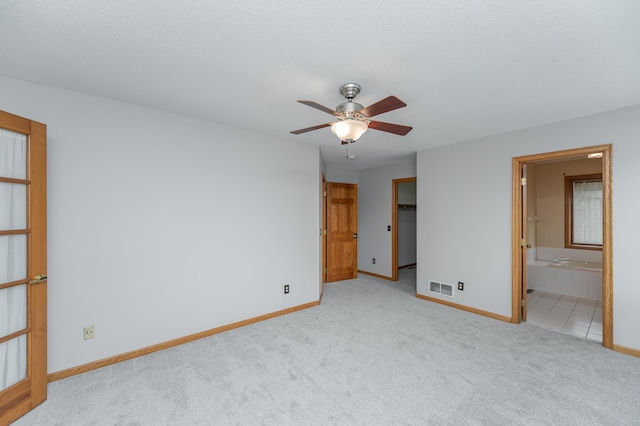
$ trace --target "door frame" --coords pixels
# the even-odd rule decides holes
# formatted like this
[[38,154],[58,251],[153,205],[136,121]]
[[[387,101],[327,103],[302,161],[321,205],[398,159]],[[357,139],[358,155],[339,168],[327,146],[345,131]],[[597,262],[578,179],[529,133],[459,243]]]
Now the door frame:
[[521,231],[523,219],[523,213],[521,183],[521,169],[523,164],[541,161],[588,155],[594,153],[602,153],[603,212],[603,242],[602,253],[603,261],[602,306],[603,340],[602,345],[607,348],[614,349],[613,338],[613,253],[612,202],[612,144],[601,145],[537,154],[512,158],[512,323],[520,323],[522,319],[521,312],[522,301],[526,299],[526,294],[523,294],[521,280],[523,268]]
[[[27,377],[1,393],[9,399],[4,399],[0,411],[0,423],[11,423],[47,399],[47,388],[47,249],[46,210],[47,206],[46,189],[47,170],[46,165],[46,128],[44,124],[5,112],[0,110],[0,128],[27,135],[28,139],[27,150],[27,254],[27,309]],[[45,279],[34,279],[37,274],[45,275]]]
[[416,182],[417,178],[415,177],[411,177],[407,178],[392,179],[392,224],[391,228],[392,232],[392,252],[391,256],[392,260],[392,272],[391,281],[398,281],[398,186],[400,183],[411,182]]
[[320,231],[321,237],[321,285],[320,298],[322,298],[325,283],[327,282],[327,205],[326,207],[327,196],[326,178],[323,171],[321,174],[321,227]]
[[526,184],[521,183],[520,187],[521,193],[521,229],[520,233],[521,243],[520,264],[521,266],[520,279],[521,281],[520,286],[523,303],[520,304],[521,308],[520,309],[521,320],[526,322],[527,316],[527,304],[526,306],[527,288],[527,250],[531,247],[528,243],[528,226],[527,222],[528,210],[528,183],[527,164],[529,163],[522,163],[520,167],[521,172],[520,177]]

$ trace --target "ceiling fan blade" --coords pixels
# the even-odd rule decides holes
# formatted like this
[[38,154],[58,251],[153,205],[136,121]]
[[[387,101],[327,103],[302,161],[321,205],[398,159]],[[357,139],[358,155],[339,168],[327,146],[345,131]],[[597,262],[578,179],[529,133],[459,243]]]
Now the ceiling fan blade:
[[289,132],[296,135],[300,134],[330,126],[333,124],[331,123],[324,123],[326,124],[322,124],[306,128],[296,130]]
[[371,117],[390,111],[407,106],[403,101],[394,96],[390,96],[386,98],[359,111],[366,116]]
[[298,101],[298,102],[317,109],[332,115],[334,116],[338,116],[337,112],[329,108],[319,104],[313,101],[299,100]]
[[377,121],[371,121],[368,126],[368,128],[391,133],[404,136],[412,130],[412,127],[402,125],[383,122]]

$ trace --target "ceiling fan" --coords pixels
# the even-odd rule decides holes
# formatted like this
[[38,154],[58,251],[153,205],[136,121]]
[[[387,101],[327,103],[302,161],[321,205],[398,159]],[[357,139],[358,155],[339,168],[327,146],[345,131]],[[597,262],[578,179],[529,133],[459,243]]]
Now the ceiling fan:
[[361,86],[355,83],[348,83],[340,86],[339,91],[348,101],[338,105],[334,111],[313,101],[297,100],[301,103],[325,112],[336,117],[338,121],[326,123],[306,128],[291,131],[292,134],[300,134],[330,126],[333,133],[341,140],[343,145],[353,143],[369,128],[403,136],[413,129],[411,127],[402,125],[370,120],[371,117],[407,106],[404,102],[394,96],[390,96],[365,108],[360,104],[352,101],[360,92]]

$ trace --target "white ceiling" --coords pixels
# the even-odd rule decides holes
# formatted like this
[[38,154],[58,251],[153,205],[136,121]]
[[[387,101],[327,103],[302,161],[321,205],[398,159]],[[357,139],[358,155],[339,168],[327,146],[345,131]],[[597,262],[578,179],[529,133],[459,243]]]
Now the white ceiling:
[[[415,0],[396,2],[385,0],[172,1],[142,0],[60,1],[4,0],[0,4],[0,74],[257,131],[292,141],[320,146],[327,163],[355,170],[397,161],[416,151],[627,106],[640,104],[640,2],[636,0],[555,0],[519,1]],[[296,102],[309,99],[331,108],[344,101],[337,88],[348,81],[361,84],[362,92],[355,100],[366,106],[392,94],[407,102],[407,107],[375,117],[379,120],[415,127],[406,137],[370,130],[350,149],[358,158],[347,161],[344,148],[328,128],[296,136],[288,131],[331,121],[332,116]]]

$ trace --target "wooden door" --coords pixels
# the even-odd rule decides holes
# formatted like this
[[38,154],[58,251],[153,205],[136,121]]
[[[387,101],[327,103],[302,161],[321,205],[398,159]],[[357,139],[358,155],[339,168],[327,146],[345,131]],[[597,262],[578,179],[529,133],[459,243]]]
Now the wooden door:
[[357,185],[353,184],[335,183],[328,182],[327,188],[327,282],[331,282],[349,279],[357,278]]
[[46,399],[47,376],[46,337],[47,314],[46,251],[46,125],[0,111],[0,425],[8,424],[41,403]]

